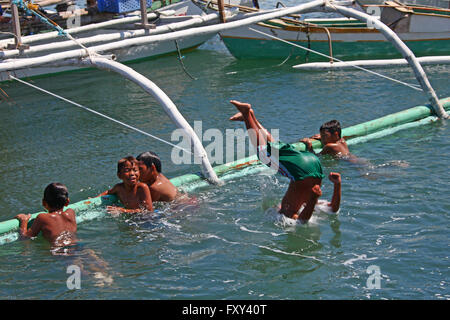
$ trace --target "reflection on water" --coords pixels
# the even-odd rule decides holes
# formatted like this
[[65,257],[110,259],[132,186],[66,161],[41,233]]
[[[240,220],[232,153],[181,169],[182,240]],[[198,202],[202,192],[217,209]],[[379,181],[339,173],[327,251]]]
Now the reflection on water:
[[67,274],[75,267],[80,269],[80,278],[82,277],[85,282],[87,280],[97,287],[110,286],[114,281],[109,264],[103,259],[94,250],[87,248],[85,244],[70,233],[63,232],[51,246],[50,252],[52,256],[61,256],[67,266]]

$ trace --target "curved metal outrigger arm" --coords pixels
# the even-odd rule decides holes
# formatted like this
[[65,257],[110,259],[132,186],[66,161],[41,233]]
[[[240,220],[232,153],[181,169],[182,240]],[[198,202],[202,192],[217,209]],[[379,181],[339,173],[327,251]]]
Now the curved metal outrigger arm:
[[385,36],[387,40],[391,42],[407,61],[414,71],[415,76],[432,105],[434,112],[440,118],[448,120],[449,116],[445,111],[427,77],[424,70],[414,54],[398,36],[397,34],[381,21],[365,13],[333,3],[327,2],[324,6],[320,6],[320,9],[325,12],[336,12],[348,17],[351,17],[369,23],[381,32]]

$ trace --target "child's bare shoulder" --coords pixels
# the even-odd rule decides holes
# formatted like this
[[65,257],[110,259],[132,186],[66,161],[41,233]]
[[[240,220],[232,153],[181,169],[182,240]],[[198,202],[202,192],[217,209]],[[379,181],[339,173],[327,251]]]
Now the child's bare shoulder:
[[113,188],[109,190],[110,195],[112,192],[112,194],[122,191],[124,188],[124,184],[122,183],[117,183],[117,184],[113,186]]
[[150,190],[148,185],[146,183],[140,182],[137,184],[137,188],[143,190]]
[[344,156],[348,155],[349,154],[349,150],[346,143],[344,142],[338,142],[334,143],[330,143],[326,144],[322,150],[321,154],[339,155]]
[[38,215],[33,223],[33,225],[35,224],[40,227],[43,228],[47,227],[53,224],[55,220],[53,216],[52,218],[52,214],[48,213],[42,213]]
[[75,215],[76,215],[74,210],[70,208],[67,208],[64,212],[66,215],[71,217],[75,217]]
[[322,150],[323,153],[331,153],[338,152],[340,147],[340,145],[336,143],[329,143],[325,145]]
[[47,221],[49,216],[48,213],[41,213],[37,215],[35,219],[35,222],[43,222]]

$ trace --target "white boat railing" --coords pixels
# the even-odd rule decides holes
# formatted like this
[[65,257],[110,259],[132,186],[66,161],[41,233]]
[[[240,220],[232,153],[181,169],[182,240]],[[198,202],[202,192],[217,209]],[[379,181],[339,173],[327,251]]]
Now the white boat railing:
[[[79,45],[71,40],[58,42],[50,43],[32,46],[28,49],[23,50],[13,49],[15,50],[0,51],[0,59],[6,59],[26,54],[33,54],[72,48]],[[124,39],[141,37],[149,34],[149,31],[141,29],[139,30],[123,30],[109,33],[96,35],[77,39],[80,44],[87,45],[97,43],[117,41],[124,40]],[[213,23],[214,21],[218,21],[218,15],[214,13],[203,16],[194,16],[190,19],[186,21],[171,23],[170,26],[166,25],[159,26],[152,30],[150,34],[155,35],[165,33],[205,24],[206,23]]]
[[[128,47],[144,45],[159,42],[179,40],[191,36],[195,36],[206,35],[226,30],[248,25],[262,21],[279,17],[293,13],[309,11],[325,4],[327,0],[315,0],[315,1],[289,8],[281,9],[277,9],[270,12],[257,13],[246,15],[248,18],[241,18],[231,17],[226,19],[230,22],[220,24],[191,28],[160,35],[152,35],[118,41],[111,43],[90,47],[90,51],[102,53],[119,49],[123,49]],[[15,70],[25,68],[30,68],[67,59],[82,58],[87,55],[85,48],[63,52],[50,54],[45,56],[19,59],[12,59],[4,60],[0,64],[0,72]],[[238,19],[238,21],[231,21],[234,19]]]
[[[84,32],[89,31],[97,30],[119,25],[133,23],[141,20],[140,14],[136,16],[133,16],[96,23],[83,26],[68,29],[64,30],[72,35]],[[27,44],[44,40],[55,39],[61,36],[59,34],[56,30],[51,32],[41,34],[31,35],[24,37],[22,43]],[[13,43],[15,39],[5,39],[0,41],[0,46],[4,47],[9,43]],[[161,11],[160,14],[168,16],[173,15],[174,11],[170,10],[165,11]],[[158,15],[154,13],[149,13],[147,16],[148,19],[154,19],[158,17]]]

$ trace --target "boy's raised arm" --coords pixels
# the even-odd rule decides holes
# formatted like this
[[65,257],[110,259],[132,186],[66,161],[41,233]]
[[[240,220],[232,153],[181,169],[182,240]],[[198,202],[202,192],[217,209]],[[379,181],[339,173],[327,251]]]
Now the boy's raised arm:
[[329,176],[329,180],[334,183],[334,189],[331,203],[329,204],[331,207],[333,212],[335,212],[339,211],[340,206],[341,194],[341,175],[338,173],[330,172]]

